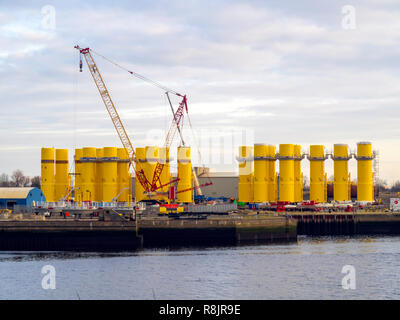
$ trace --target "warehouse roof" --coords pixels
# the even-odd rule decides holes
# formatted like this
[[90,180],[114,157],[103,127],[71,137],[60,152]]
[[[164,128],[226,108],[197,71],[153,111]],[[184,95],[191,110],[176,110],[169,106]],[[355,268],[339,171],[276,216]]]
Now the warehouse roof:
[[36,189],[32,187],[1,187],[0,190],[0,198],[3,199],[23,199],[27,198],[28,195],[31,190]]

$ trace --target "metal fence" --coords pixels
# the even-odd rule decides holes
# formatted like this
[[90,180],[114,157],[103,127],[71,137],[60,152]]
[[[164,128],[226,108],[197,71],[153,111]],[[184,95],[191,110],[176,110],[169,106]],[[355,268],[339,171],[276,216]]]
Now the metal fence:
[[235,210],[237,210],[237,206],[236,202],[231,204],[225,204],[205,205],[188,205],[188,212],[203,213],[223,213]]
[[101,208],[133,208],[134,204],[133,202],[78,202],[61,201],[57,202],[37,202],[32,204],[32,208],[37,209],[89,209],[89,210]]

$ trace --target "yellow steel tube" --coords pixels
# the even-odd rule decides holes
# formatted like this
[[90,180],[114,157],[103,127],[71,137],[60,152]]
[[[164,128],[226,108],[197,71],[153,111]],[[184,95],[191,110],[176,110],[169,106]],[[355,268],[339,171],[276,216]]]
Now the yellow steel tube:
[[299,145],[294,145],[294,158],[295,156],[294,163],[294,202],[300,202],[303,200],[302,197],[302,191],[303,187],[302,183],[301,162],[301,146]]
[[96,198],[96,148],[88,147],[83,148],[83,152],[81,160],[81,175],[82,197],[82,201],[94,201]]
[[350,199],[349,193],[350,183],[350,179],[348,169],[348,165],[349,153],[347,144],[334,144],[334,152],[333,156],[334,164],[334,198],[335,201],[349,201]]
[[193,201],[194,192],[193,189],[188,191],[180,192],[178,191],[189,189],[193,187],[192,171],[191,156],[191,151],[190,147],[178,147],[177,151],[178,171],[178,175],[179,179],[177,185],[177,202],[182,203],[192,203]]
[[149,181],[152,182],[157,162],[159,161],[159,147],[157,146],[147,146],[145,147],[146,153],[146,160],[144,169],[145,173],[146,176]]
[[117,195],[117,188],[118,190],[117,179],[117,148],[115,147],[104,147],[103,150],[103,198],[102,196],[104,202],[111,202]]
[[325,160],[325,153],[323,145],[311,145],[310,148],[309,161],[310,159],[310,201],[322,202],[326,202],[326,182],[324,162]]
[[56,169],[55,174],[55,200],[58,201],[65,197],[69,190],[69,178],[68,153],[68,149],[56,149],[56,158],[55,165]]
[[254,144],[254,202],[257,203],[267,202],[268,198],[268,180],[267,182],[268,164],[267,158],[268,150],[268,146],[264,144]]
[[55,198],[55,189],[54,156],[54,148],[41,148],[41,188],[45,197],[47,202],[52,202],[56,201]]
[[294,144],[280,144],[279,147],[279,201],[290,202],[294,202]]
[[118,172],[118,187],[117,194],[119,194],[117,201],[120,202],[130,202],[130,196],[131,192],[130,187],[129,162],[129,157],[127,149],[123,148],[118,148],[117,153],[118,158],[119,158],[117,166]]
[[374,188],[372,166],[372,161],[373,157],[372,150],[372,146],[370,142],[358,142],[357,145],[357,200],[370,202],[374,201]]
[[249,146],[239,146],[239,175],[238,194],[238,198],[239,202],[244,202],[248,203],[253,201],[253,167],[254,163],[253,158],[253,147]]
[[97,160],[95,165],[96,169],[96,199],[94,200],[101,202],[103,201],[103,159],[104,155],[103,148],[96,148],[96,154]]
[[82,175],[81,170],[81,162],[80,160],[83,154],[83,150],[81,149],[75,149],[75,155],[74,159],[75,163],[75,167],[74,186],[74,201],[78,203],[82,201],[82,194],[81,175]]

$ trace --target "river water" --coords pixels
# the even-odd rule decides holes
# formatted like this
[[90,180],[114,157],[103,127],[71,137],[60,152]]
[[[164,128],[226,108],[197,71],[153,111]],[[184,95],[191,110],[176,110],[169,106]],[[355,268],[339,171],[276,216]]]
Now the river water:
[[[131,253],[14,252],[0,252],[0,299],[400,299],[400,237],[299,237],[297,242],[286,244],[254,245],[231,247],[188,248],[170,249],[148,249]],[[42,268],[48,265],[54,267],[51,272],[42,274]],[[352,277],[343,284],[350,289],[344,289],[342,283],[343,277]],[[341,273],[344,266],[351,269],[350,273]],[[47,288],[49,284],[56,285],[54,289],[44,289],[42,283]]]

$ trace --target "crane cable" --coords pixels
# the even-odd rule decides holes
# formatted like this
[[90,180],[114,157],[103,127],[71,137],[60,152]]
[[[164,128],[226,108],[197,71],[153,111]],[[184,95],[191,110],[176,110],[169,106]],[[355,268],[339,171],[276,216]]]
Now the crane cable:
[[[139,79],[155,86],[163,90],[167,93],[171,93],[177,96],[182,97],[184,96],[182,95],[177,92],[176,91],[164,86],[161,84],[142,75],[138,73],[132,71],[124,67],[110,59],[93,50],[94,49],[90,49],[90,51],[94,53],[110,63],[127,72]],[[196,147],[199,158],[199,162],[201,163],[203,168],[205,169],[205,165],[202,160],[200,149],[198,145],[195,133],[193,129],[189,115],[187,111],[186,109],[186,111],[189,125],[191,129],[193,136],[194,143]],[[211,181],[211,180],[208,173],[205,174],[209,181]],[[182,126],[183,128],[183,124],[182,122]]]
[[137,78],[142,80],[159,88],[167,92],[171,93],[180,97],[184,96],[175,91],[167,87],[163,86],[163,85],[144,76],[138,73],[131,71],[117,63],[102,55],[92,49],[89,50],[104,59],[113,64],[121,69],[126,71]]
[[204,162],[203,162],[200,150],[199,145],[197,142],[197,137],[193,128],[188,112],[186,112],[187,117],[189,126],[192,132],[193,137],[193,141],[198,154],[199,160],[199,162],[204,170],[203,174],[204,174],[209,181],[210,183],[211,181],[211,179],[208,173],[205,169],[206,168]]

